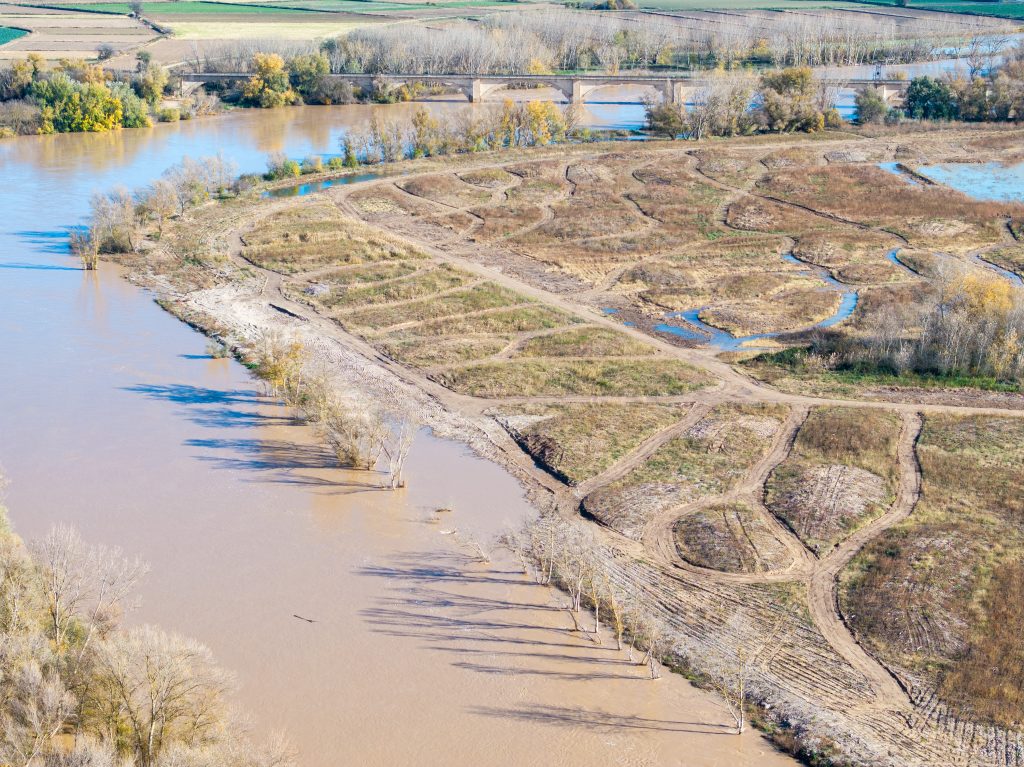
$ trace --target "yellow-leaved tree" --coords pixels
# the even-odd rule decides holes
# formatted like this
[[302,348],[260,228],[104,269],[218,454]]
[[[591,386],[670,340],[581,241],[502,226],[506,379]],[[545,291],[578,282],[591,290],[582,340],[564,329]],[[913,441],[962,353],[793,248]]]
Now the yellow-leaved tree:
[[297,103],[301,99],[291,86],[283,58],[276,54],[268,54],[256,53],[253,58],[253,75],[244,86],[242,96],[242,103],[248,106],[257,106],[263,108],[274,108]]

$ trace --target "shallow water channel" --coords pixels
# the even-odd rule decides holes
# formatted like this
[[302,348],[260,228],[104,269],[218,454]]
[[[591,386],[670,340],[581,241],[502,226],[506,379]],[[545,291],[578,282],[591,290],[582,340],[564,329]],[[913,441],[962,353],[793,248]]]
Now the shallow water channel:
[[[666,313],[665,317],[668,321],[656,324],[653,329],[659,332],[668,333],[690,340],[702,341],[712,348],[724,351],[758,348],[757,342],[773,338],[789,331],[778,331],[742,336],[735,336],[727,331],[707,324],[701,320],[699,315],[707,307],[701,307]],[[806,267],[801,273],[815,276],[827,284],[827,289],[840,293],[840,304],[832,315],[806,329],[831,327],[849,318],[856,308],[859,296],[857,292],[833,278],[827,269],[801,261],[791,254],[783,254],[783,261]],[[683,319],[689,326],[682,326],[670,321],[674,319]],[[894,250],[889,259],[896,258]]]
[[[528,583],[509,562],[472,563],[445,531],[489,536],[533,513],[511,476],[455,443],[421,435],[410,457],[408,490],[388,494],[368,486],[366,475],[341,473],[281,407],[265,401],[241,365],[207,357],[204,338],[159,309],[148,294],[120,279],[112,266],[84,274],[68,256],[65,227],[80,223],[92,191],[145,184],[184,155],[201,156],[221,151],[246,171],[261,170],[266,153],[333,153],[343,128],[368,119],[369,106],[249,112],[119,134],[30,137],[0,142],[0,359],[0,462],[12,482],[7,498],[15,528],[26,537],[40,536],[57,521],[75,525],[87,540],[116,545],[152,563],[131,622],[151,622],[201,640],[239,677],[238,706],[252,715],[257,732],[284,728],[308,767],[344,765],[791,765],[755,733],[728,735],[723,706],[674,675],[653,683],[615,651],[570,634],[554,593]],[[438,525],[426,522],[438,506],[452,509]]]

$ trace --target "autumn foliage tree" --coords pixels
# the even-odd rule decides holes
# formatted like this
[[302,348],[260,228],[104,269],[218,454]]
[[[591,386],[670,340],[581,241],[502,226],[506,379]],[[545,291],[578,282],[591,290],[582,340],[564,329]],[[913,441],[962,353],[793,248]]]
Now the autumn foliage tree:
[[256,53],[253,58],[253,75],[245,84],[242,94],[242,101],[245,105],[263,108],[274,108],[296,103],[300,100],[298,94],[292,87],[289,75],[283,58],[276,54]]

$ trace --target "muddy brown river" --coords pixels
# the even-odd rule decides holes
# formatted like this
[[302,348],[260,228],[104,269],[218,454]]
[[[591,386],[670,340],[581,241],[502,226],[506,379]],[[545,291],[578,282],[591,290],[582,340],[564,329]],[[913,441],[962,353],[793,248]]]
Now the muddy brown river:
[[[492,536],[532,514],[519,485],[499,467],[474,456],[459,444],[421,435],[409,460],[407,490],[390,494],[368,485],[366,475],[341,473],[283,409],[265,401],[241,365],[205,355],[206,340],[159,309],[148,294],[119,279],[113,267],[85,274],[68,255],[65,227],[81,222],[92,191],[146,183],[180,158],[222,152],[244,171],[260,170],[268,152],[335,152],[344,126],[365,122],[371,107],[339,107],[250,112],[117,134],[28,137],[0,142],[0,462],[12,482],[7,498],[15,528],[25,537],[37,537],[58,521],[75,525],[87,540],[115,544],[151,563],[132,622],[150,622],[201,639],[238,678],[237,702],[259,731],[285,730],[305,767],[344,765],[722,765],[792,765],[755,732],[734,736],[721,703],[673,675],[654,682],[621,654],[576,636],[555,592],[529,583],[508,560],[479,563],[457,542],[460,535]],[[430,522],[438,506],[454,509],[439,523]]]

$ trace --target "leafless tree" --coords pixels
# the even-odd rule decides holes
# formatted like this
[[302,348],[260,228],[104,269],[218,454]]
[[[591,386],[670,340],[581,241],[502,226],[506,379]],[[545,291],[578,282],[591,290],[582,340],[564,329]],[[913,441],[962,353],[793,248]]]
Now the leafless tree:
[[63,731],[74,711],[75,699],[64,687],[56,674],[46,672],[34,660],[26,660],[5,674],[3,681],[6,691],[6,704],[0,712],[0,763],[28,767],[37,763],[37,759],[50,745],[54,738]]
[[103,666],[111,694],[110,701],[118,718],[125,723],[130,741],[140,767],[154,767],[164,749],[175,743],[197,747],[214,741],[225,714],[225,695],[230,685],[230,677],[215,665],[208,649],[199,643],[143,626],[114,636],[104,644]]
[[382,446],[382,451],[388,462],[388,472],[390,488],[395,489],[405,486],[403,474],[405,464],[420,426],[419,420],[411,409],[405,412],[390,416],[394,422],[391,426],[390,431]]
[[85,270],[89,271],[97,269],[99,261],[99,243],[90,228],[83,230],[74,230],[69,233],[69,243],[72,253],[80,259]]
[[50,636],[59,655],[68,650],[70,633],[80,625],[85,634],[77,638],[73,661],[81,660],[97,634],[105,634],[124,606],[125,600],[148,568],[139,560],[126,558],[118,548],[86,544],[72,528],[61,525],[53,528],[42,540],[34,542],[29,546],[41,570],[50,619]]

